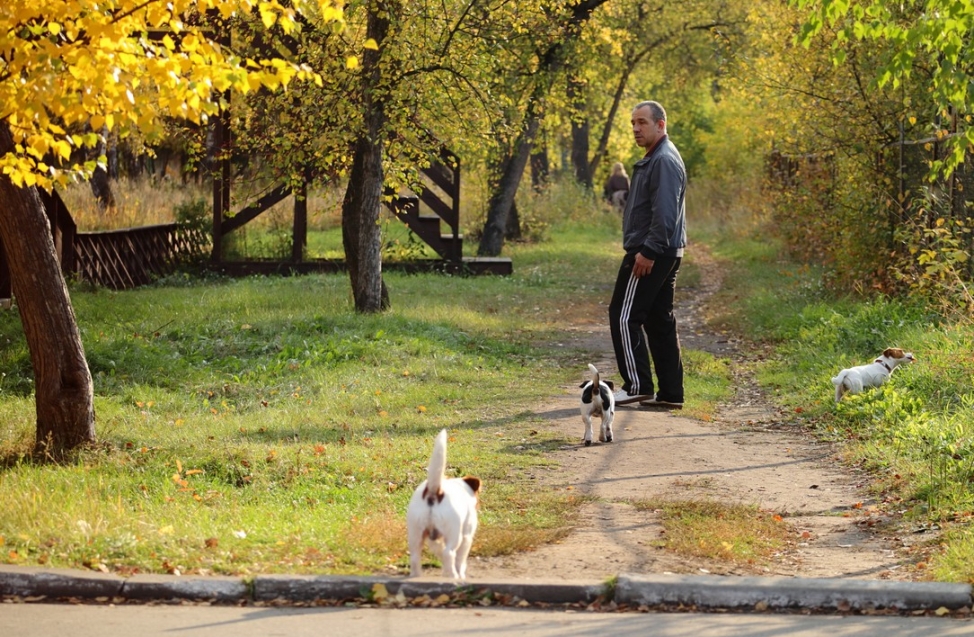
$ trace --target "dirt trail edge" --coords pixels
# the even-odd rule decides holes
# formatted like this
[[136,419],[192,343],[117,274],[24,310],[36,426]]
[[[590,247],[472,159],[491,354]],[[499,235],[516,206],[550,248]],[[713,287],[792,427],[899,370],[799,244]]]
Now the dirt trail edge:
[[[535,476],[538,488],[572,491],[595,498],[583,507],[579,523],[570,535],[560,542],[515,555],[495,558],[472,558],[469,570],[471,580],[507,577],[526,579],[604,579],[620,573],[696,573],[903,580],[913,579],[912,570],[899,562],[905,539],[891,536],[889,521],[861,487],[864,478],[839,462],[834,448],[778,422],[773,410],[743,372],[738,374],[736,396],[720,409],[714,422],[702,422],[671,412],[628,406],[617,408],[614,443],[581,446],[583,427],[577,405],[577,386],[566,387],[537,410],[551,429],[567,440],[552,456],[558,466]],[[657,511],[639,511],[630,501],[657,497],[753,504],[782,515],[794,530],[793,542],[768,564],[741,565],[710,559],[680,557],[659,546],[665,538]],[[720,286],[719,267],[705,255],[694,255],[704,274],[700,286],[678,289],[678,317],[684,348],[701,349],[742,362],[747,356],[731,338],[709,332],[703,315],[707,300]],[[576,313],[587,321],[571,326],[584,348],[594,352],[592,362],[611,379],[619,381],[614,360],[603,307]]]

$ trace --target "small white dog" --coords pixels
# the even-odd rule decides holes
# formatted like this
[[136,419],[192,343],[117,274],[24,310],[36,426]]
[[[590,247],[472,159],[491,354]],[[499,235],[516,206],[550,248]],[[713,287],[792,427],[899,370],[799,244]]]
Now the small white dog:
[[481,483],[479,478],[469,476],[462,478],[446,478],[447,431],[443,429],[436,438],[428,469],[428,477],[415,490],[407,509],[407,523],[411,570],[411,577],[422,575],[422,551],[427,538],[431,549],[441,561],[443,576],[458,581],[465,581],[467,560],[478,524],[478,499]]
[[876,360],[869,364],[844,369],[831,380],[835,387],[835,399],[838,403],[846,393],[853,394],[862,392],[866,388],[878,387],[884,383],[898,366],[905,363],[912,363],[916,360],[913,354],[898,348],[887,348]]
[[583,439],[585,446],[591,446],[593,433],[592,417],[597,417],[601,418],[599,442],[612,442],[613,438],[612,427],[615,409],[615,402],[612,384],[607,381],[601,381],[598,369],[590,363],[589,368],[593,376],[592,380],[586,381],[580,385],[582,389],[580,404],[580,410],[585,426],[585,431]]

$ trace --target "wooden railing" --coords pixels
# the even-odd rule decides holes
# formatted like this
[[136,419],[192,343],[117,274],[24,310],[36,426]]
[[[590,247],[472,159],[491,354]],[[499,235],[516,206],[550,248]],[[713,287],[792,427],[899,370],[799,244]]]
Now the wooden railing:
[[[386,204],[407,227],[419,238],[434,249],[441,258],[452,263],[461,263],[463,259],[462,243],[463,238],[459,231],[460,189],[460,159],[443,146],[438,160],[420,171],[425,183],[418,194],[396,195]],[[446,223],[446,232],[442,230],[441,223]]]
[[147,284],[159,277],[170,273],[182,262],[190,259],[207,257],[209,248],[209,240],[205,233],[199,230],[191,230],[174,223],[99,232],[77,232],[74,243],[74,274],[83,281],[114,289],[127,289]]
[[[152,282],[156,278],[169,274],[181,263],[193,259],[204,259],[209,255],[210,238],[204,230],[188,228],[175,223],[99,232],[78,232],[74,222],[56,191],[52,195],[40,190],[42,200],[51,225],[53,239],[63,273],[67,279],[73,277],[92,284],[117,290],[132,288]],[[0,300],[11,298],[13,292],[5,255],[0,244]]]

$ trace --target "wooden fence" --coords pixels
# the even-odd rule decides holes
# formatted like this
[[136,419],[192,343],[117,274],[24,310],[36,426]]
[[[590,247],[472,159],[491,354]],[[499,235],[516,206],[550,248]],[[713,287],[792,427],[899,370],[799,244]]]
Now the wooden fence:
[[[179,264],[191,260],[208,258],[211,238],[203,230],[188,228],[175,223],[99,232],[77,232],[74,222],[57,193],[40,192],[51,226],[53,238],[63,273],[66,278],[75,278],[92,284],[117,290],[127,289],[147,284],[159,277],[173,272]],[[0,299],[11,299],[12,285],[3,248],[0,243]]]
[[188,229],[177,224],[172,223],[109,231],[77,233],[74,242],[74,274],[81,280],[112,289],[127,289],[147,284],[159,277],[171,273],[181,262],[208,257],[209,239],[201,230]]

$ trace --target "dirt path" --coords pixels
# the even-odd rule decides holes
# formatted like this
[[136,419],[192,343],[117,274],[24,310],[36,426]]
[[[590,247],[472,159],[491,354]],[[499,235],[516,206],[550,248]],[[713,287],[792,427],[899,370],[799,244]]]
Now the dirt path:
[[[714,422],[703,422],[667,412],[628,406],[617,408],[614,443],[580,446],[583,428],[577,407],[577,388],[566,386],[539,409],[551,429],[569,441],[554,453],[557,468],[537,476],[538,488],[565,489],[594,496],[594,501],[583,508],[580,525],[562,542],[506,558],[474,559],[469,568],[473,580],[510,576],[525,579],[602,579],[622,572],[744,574],[910,580],[910,569],[900,566],[898,555],[905,542],[900,538],[886,537],[876,528],[889,528],[880,510],[861,488],[860,476],[838,462],[833,448],[776,421],[775,413],[749,381],[746,371],[735,372],[738,391],[734,398],[720,409]],[[751,504],[782,514],[794,530],[793,544],[769,565],[740,567],[720,561],[682,558],[656,546],[663,530],[657,512],[636,510],[629,500],[655,497],[702,499]],[[707,299],[720,287],[720,274],[716,264],[705,256],[695,259],[705,272],[700,287],[679,289],[678,309],[683,347],[701,349],[742,362],[748,354],[730,338],[708,331],[704,314]],[[618,382],[607,326],[591,321],[572,327],[600,370]],[[604,309],[577,313],[587,317],[605,316]]]

